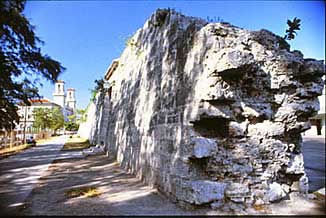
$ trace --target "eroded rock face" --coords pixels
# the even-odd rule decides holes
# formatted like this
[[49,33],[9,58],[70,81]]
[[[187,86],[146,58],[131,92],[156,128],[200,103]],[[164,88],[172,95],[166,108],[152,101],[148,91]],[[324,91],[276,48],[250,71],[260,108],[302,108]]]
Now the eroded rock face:
[[199,180],[197,181],[192,181],[185,186],[184,193],[183,193],[178,197],[184,197],[184,201],[192,203],[198,205],[209,203],[220,200],[224,199],[225,187],[226,189],[227,184],[225,183],[211,181],[203,180]]
[[137,31],[120,57],[118,66],[108,81],[113,82],[111,102],[104,111],[108,111],[105,130],[106,134],[105,142],[109,147],[110,152],[115,154],[122,166],[134,173],[178,202],[197,205],[210,203],[212,208],[237,208],[239,203],[243,205],[262,204],[280,200],[292,192],[306,192],[308,183],[303,166],[303,160],[300,149],[302,142],[300,133],[310,128],[308,120],[319,108],[317,97],[322,91],[324,68],[323,62],[311,59],[304,59],[300,51],[290,51],[289,46],[282,38],[266,30],[250,31],[239,28],[226,23],[208,23],[201,19],[184,16],[172,10],[158,10],[151,16],[142,29]]
[[193,149],[193,157],[200,159],[198,158],[210,157],[214,155],[217,149],[217,146],[216,141],[208,138],[200,137],[198,137],[193,139],[194,148]]

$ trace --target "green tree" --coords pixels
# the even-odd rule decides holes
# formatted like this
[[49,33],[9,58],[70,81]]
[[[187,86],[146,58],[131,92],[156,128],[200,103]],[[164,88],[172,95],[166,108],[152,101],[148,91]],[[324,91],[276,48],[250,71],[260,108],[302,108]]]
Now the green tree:
[[284,39],[291,40],[295,38],[296,30],[300,30],[300,24],[301,20],[296,18],[296,17],[292,20],[294,21],[288,20],[287,21],[288,29],[286,31],[286,36],[285,34]]
[[9,129],[14,127],[19,121],[19,117],[16,105],[21,102],[30,105],[29,99],[39,97],[37,86],[42,85],[37,78],[43,77],[53,82],[55,82],[60,74],[64,69],[59,62],[42,53],[39,47],[43,42],[35,35],[34,31],[35,27],[31,25],[23,14],[25,5],[25,1],[0,1],[0,88],[0,129],[4,128]]
[[74,122],[69,121],[65,123],[65,129],[69,131],[77,131],[79,127],[79,125],[78,124]]
[[52,124],[52,121],[51,110],[47,108],[35,108],[33,112],[34,121],[33,125],[33,128],[40,129],[38,130],[43,130],[50,129]]
[[94,89],[89,90],[91,91],[91,99],[89,100],[94,101],[95,101],[96,94],[99,92],[102,92],[104,89],[104,79],[103,78],[97,79],[94,81],[95,85]]
[[68,120],[72,122],[76,121],[76,113],[73,114],[68,116]]
[[77,109],[76,114],[76,120],[77,124],[80,124],[82,122],[86,122],[87,118],[87,112],[89,105],[88,105],[86,109]]
[[47,108],[35,108],[33,112],[34,119],[33,128],[44,130],[50,129],[56,131],[64,126],[64,117],[62,112],[61,109],[56,107],[56,108],[51,109]]
[[[68,116],[68,120],[67,123],[66,121],[64,125],[66,130],[70,131],[74,131],[78,130],[79,127],[78,122],[77,115],[75,114]],[[78,111],[79,110],[75,111],[78,112]]]
[[50,128],[55,131],[56,131],[61,128],[64,127],[64,117],[62,112],[61,109],[60,109],[56,107],[51,110],[51,123]]

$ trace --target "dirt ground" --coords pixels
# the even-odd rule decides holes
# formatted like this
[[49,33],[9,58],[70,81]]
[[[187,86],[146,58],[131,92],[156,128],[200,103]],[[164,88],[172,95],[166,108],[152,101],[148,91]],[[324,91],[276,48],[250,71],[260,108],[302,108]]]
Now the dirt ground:
[[[104,155],[88,157],[83,159],[68,159],[56,161],[49,168],[46,174],[40,178],[40,182],[33,190],[30,196],[26,199],[25,207],[20,211],[19,215],[87,215],[151,215],[155,214],[160,215],[172,215],[176,214],[183,215],[189,215],[194,214],[193,211],[187,211],[178,207],[163,196],[160,195],[156,190],[145,185],[134,176],[121,169],[118,164]],[[102,194],[93,198],[82,197],[70,198],[65,195],[65,191],[75,187],[92,186],[97,187]]]
[[[126,172],[119,167],[118,163],[104,155],[98,155],[80,159],[67,159],[55,161],[49,168],[47,172],[40,178],[39,183],[26,200],[24,207],[20,210],[19,215],[69,215],[73,216],[80,215],[86,216],[97,215],[198,215],[226,215],[227,213],[208,209],[186,210],[181,208],[163,196],[154,189],[145,185],[134,176]],[[325,214],[325,201],[317,200],[298,200],[294,201],[286,201],[282,203],[273,205],[270,209],[259,211],[251,209],[245,213],[250,214],[258,214],[262,213],[275,214]],[[69,198],[64,192],[75,187],[95,186],[102,194],[92,198],[82,197]]]

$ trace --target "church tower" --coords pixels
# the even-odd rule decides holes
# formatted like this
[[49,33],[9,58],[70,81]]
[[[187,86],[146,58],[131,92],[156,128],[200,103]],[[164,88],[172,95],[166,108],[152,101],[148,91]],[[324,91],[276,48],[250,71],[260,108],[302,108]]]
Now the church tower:
[[66,106],[72,109],[74,113],[76,109],[75,89],[71,88],[68,89],[67,90],[67,95],[66,102]]
[[63,109],[65,106],[65,96],[64,85],[64,81],[60,80],[58,80],[55,84],[55,90],[53,94],[53,101],[57,104],[61,106]]

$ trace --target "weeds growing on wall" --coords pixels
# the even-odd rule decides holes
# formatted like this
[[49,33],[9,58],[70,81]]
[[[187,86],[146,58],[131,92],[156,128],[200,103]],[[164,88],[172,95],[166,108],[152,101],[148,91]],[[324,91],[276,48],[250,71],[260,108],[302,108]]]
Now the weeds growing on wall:
[[158,9],[156,14],[155,21],[156,21],[153,25],[156,27],[160,27],[158,28],[162,27],[165,22],[167,15],[170,13],[171,9],[169,8],[165,9]]

